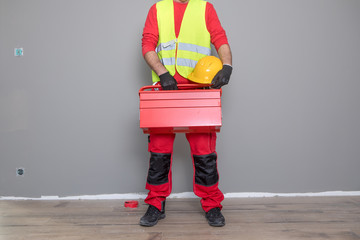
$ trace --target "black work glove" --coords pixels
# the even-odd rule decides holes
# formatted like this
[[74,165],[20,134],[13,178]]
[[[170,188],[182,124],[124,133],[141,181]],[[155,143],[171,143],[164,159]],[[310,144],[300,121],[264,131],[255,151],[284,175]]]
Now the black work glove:
[[212,88],[219,89],[224,85],[228,84],[232,71],[232,66],[228,65],[223,65],[223,67],[215,76],[212,81],[213,86],[212,87]]
[[168,72],[165,73],[159,76],[160,80],[160,83],[163,90],[178,90],[177,83],[173,76]]

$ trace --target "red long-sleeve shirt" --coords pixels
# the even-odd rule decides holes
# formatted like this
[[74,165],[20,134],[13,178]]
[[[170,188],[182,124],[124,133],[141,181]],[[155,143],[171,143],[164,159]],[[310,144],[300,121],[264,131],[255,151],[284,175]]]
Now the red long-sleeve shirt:
[[[158,26],[157,19],[157,14],[156,3],[150,9],[147,17],[143,31],[142,46],[142,51],[143,55],[150,51],[155,51],[158,42],[159,36]],[[212,4],[207,1],[205,15],[206,23],[206,27],[210,34],[211,42],[218,51],[220,46],[224,44],[228,44],[226,33],[222,27],[216,12]],[[178,36],[182,20],[187,6],[187,3],[174,2],[174,12],[175,32],[177,38]],[[185,78],[178,74],[177,70],[174,77],[178,83],[188,83],[189,81]]]

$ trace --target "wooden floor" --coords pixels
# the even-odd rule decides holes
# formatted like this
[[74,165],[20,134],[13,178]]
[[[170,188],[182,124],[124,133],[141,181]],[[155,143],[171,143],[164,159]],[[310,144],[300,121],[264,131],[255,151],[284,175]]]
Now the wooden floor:
[[166,209],[166,218],[160,221],[155,227],[147,228],[138,225],[139,220],[148,207],[141,201],[137,209],[124,208],[124,200],[88,200],[66,201],[0,201],[0,240],[51,239],[61,240],[84,239],[88,240],[123,239],[149,240],[172,239],[186,240],[241,239],[249,240],[256,239],[262,240],[323,239],[353,240],[360,239],[360,197],[276,197],[272,198],[251,198],[225,199],[223,213],[226,219],[226,226],[221,228],[210,227],[206,222],[198,199],[168,199]]

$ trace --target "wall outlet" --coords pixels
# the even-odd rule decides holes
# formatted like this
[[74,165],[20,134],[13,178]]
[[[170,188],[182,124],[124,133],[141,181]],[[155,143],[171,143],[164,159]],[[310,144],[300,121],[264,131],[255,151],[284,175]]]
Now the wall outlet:
[[14,56],[23,56],[23,48],[14,48]]
[[16,168],[16,176],[24,176],[25,172],[25,169],[23,168]]

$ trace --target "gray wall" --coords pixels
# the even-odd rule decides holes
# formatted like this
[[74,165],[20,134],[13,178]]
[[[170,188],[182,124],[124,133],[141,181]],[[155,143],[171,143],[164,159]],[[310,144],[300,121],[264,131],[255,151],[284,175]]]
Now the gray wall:
[[[151,83],[150,72],[141,55],[141,33],[148,10],[155,1],[72,0],[0,0],[0,196],[39,197],[43,195],[74,195],[144,192],[148,161],[147,138],[138,127],[138,88]],[[360,106],[360,1],[354,0],[257,0],[212,0],[230,40],[234,59],[234,71],[229,85],[223,88],[223,127],[218,137],[217,149],[219,157],[220,185],[223,192],[312,192],[339,190],[348,191],[360,191]],[[192,166],[188,145],[184,136],[179,134],[175,141],[173,192],[192,191]],[[24,47],[24,57],[14,57],[14,47]],[[25,176],[17,177],[15,171],[19,166],[25,168]]]

